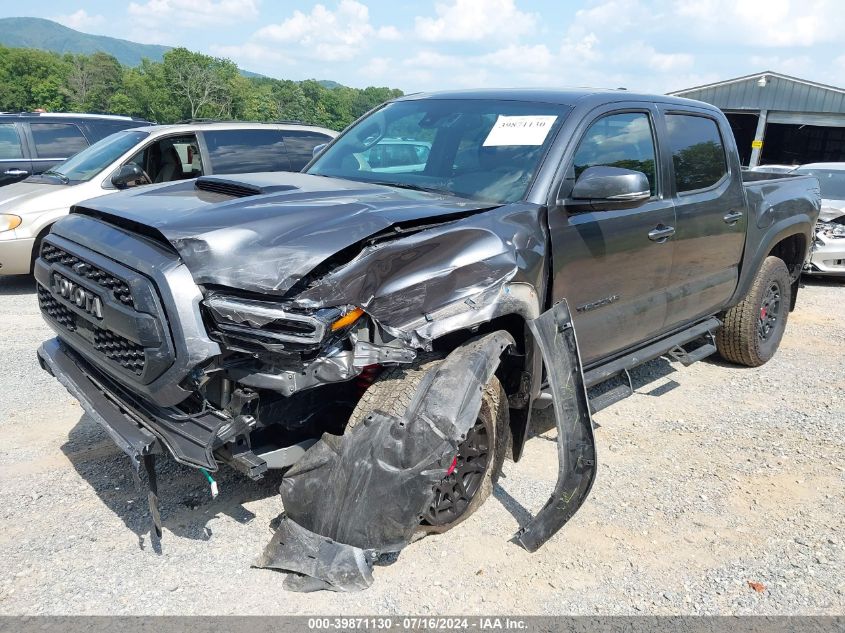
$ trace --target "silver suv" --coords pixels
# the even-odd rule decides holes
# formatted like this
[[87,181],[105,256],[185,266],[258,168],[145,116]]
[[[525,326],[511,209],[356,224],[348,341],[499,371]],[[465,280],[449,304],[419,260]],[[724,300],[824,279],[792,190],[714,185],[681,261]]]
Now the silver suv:
[[29,274],[32,269],[33,256],[41,239],[56,220],[65,215],[74,204],[130,187],[194,178],[201,175],[284,171],[298,171],[312,158],[313,148],[331,141],[338,133],[328,129],[297,124],[227,123],[216,122],[140,127],[121,131],[106,137],[45,172],[0,189],[0,275]]

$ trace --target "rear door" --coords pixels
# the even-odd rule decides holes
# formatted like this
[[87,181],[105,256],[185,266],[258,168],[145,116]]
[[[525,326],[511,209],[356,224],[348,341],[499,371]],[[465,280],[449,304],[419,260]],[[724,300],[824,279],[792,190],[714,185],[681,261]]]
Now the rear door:
[[21,123],[5,122],[0,124],[0,186],[20,181],[32,173],[32,164],[25,151],[21,131]]
[[732,134],[729,129],[723,129],[716,117],[704,110],[685,110],[667,106],[662,108],[666,146],[671,153],[671,176],[668,183],[675,205],[677,220],[673,266],[669,285],[666,328],[678,326],[690,320],[719,311],[732,296],[737,284],[739,268],[744,248],[747,222],[740,170]]
[[90,145],[78,125],[68,122],[33,122],[27,124],[29,141],[32,149],[32,167],[34,173],[40,174],[70,157]]
[[651,187],[651,198],[636,208],[572,213],[565,204],[553,206],[548,213],[553,253],[553,300],[567,299],[572,312],[584,363],[590,364],[649,338],[661,330],[666,314],[666,291],[672,264],[673,245],[671,234],[675,219],[672,201],[664,195],[665,165],[661,164],[655,125],[656,110],[648,104],[634,104],[621,111],[619,103],[609,108],[598,110],[576,131],[577,145],[567,151],[563,183],[559,197],[565,201],[578,175],[588,167],[601,165],[625,168],[645,172]]
[[202,141],[207,157],[203,157],[204,174],[226,174],[283,171],[290,171],[291,165],[281,130],[268,128],[266,129],[209,129],[201,131]]

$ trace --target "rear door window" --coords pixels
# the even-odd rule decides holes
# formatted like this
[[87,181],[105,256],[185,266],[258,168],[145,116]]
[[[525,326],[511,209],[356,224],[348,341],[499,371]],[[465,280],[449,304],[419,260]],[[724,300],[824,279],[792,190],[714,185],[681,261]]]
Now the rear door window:
[[88,146],[88,142],[78,127],[74,124],[60,123],[31,123],[30,128],[35,147],[37,158],[67,158]]
[[727,165],[724,145],[716,121],[707,117],[691,115],[667,114],[666,119],[669,145],[672,153],[676,191],[680,193],[708,188],[719,182],[727,173]]
[[313,156],[313,148],[318,145],[324,144],[330,142],[332,138],[324,134],[304,130],[302,131],[284,131],[283,135],[292,170],[299,171],[310,161]]
[[203,132],[211,164],[211,172],[215,174],[225,174],[291,170],[291,164],[286,151],[285,141],[280,130],[243,129],[245,130],[208,130]]
[[11,160],[23,158],[22,148],[19,136],[15,124],[0,124],[0,159]]

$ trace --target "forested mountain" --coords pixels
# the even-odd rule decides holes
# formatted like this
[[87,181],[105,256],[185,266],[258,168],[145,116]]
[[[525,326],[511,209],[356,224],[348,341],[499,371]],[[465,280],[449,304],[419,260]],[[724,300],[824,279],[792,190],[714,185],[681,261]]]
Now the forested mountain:
[[25,17],[0,18],[0,46],[32,48],[59,53],[85,54],[89,55],[96,52],[106,53],[117,59],[120,64],[127,66],[138,66],[144,58],[161,63],[164,53],[170,48],[166,46],[142,44],[115,38],[83,33],[46,19]]

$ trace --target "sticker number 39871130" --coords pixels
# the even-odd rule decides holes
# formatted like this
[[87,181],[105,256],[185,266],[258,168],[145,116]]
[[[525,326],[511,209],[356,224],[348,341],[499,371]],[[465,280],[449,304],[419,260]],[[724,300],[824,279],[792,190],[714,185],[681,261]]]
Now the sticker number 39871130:
[[484,141],[483,146],[535,146],[542,145],[557,118],[553,115],[513,116],[500,115]]

